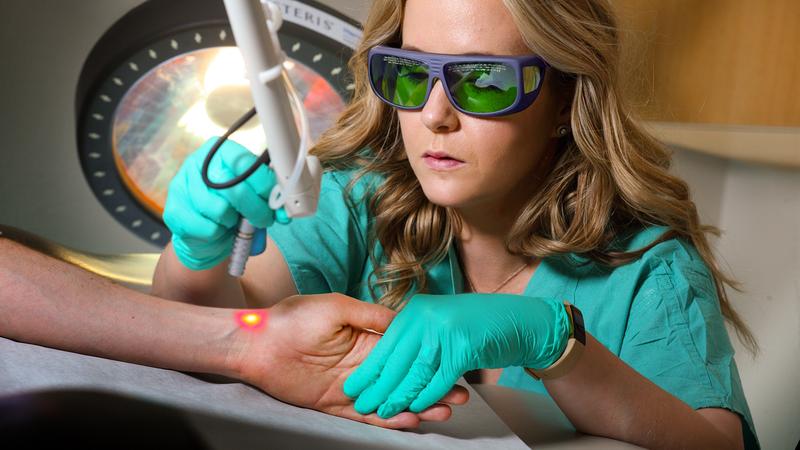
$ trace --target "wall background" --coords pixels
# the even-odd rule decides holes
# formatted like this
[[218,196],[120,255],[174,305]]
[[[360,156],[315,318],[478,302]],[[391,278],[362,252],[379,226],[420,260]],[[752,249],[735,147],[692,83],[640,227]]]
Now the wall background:
[[[0,223],[19,227],[75,248],[99,253],[154,252],[159,250],[125,230],[97,203],[81,173],[75,142],[74,91],[82,64],[95,42],[114,21],[142,0],[1,0],[0,5],[0,53],[3,57],[0,83]],[[731,294],[735,306],[753,328],[763,353],[754,361],[734,339],[740,372],[764,449],[793,448],[800,437],[800,383],[796,382],[800,368],[800,171],[730,161],[675,148],[675,172],[688,180],[704,221],[721,227],[725,233],[717,242],[718,251],[733,273],[744,285],[745,292]],[[323,2],[363,21],[369,0],[328,0]],[[788,131],[800,134],[800,128]]]

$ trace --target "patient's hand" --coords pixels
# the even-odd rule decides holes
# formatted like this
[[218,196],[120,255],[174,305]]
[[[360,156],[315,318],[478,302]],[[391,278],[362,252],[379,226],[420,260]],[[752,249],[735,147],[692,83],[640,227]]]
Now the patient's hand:
[[[396,313],[385,307],[368,303],[339,294],[321,294],[317,295],[289,297],[268,310],[265,327],[258,329],[240,329],[236,352],[232,356],[232,361],[241,379],[288,403],[359,421],[390,428],[415,428],[421,420],[442,421],[450,418],[451,410],[447,404],[437,404],[418,414],[404,412],[388,420],[382,419],[375,414],[361,415],[354,410],[352,400],[343,394],[342,385],[349,374],[365,359],[380,337],[364,328],[384,332]],[[468,400],[468,392],[462,386],[456,386],[441,402],[461,405]]]

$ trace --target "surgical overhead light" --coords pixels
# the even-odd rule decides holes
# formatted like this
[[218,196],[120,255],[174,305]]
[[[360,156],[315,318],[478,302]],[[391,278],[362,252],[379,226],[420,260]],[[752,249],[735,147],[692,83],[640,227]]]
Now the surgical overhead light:
[[[132,10],[112,26],[95,45],[82,69],[76,96],[77,136],[79,154],[84,175],[98,200],[118,222],[145,240],[163,247],[169,241],[169,232],[161,220],[168,185],[185,157],[211,136],[223,134],[233,122],[253,106],[242,58],[236,48],[222,0],[149,0]],[[279,32],[280,45],[289,57],[284,65],[306,108],[311,139],[316,139],[336,118],[343,109],[352,87],[346,64],[360,35],[358,24],[333,10],[311,1],[273,0],[283,11],[284,23]],[[231,137],[249,148],[262,149],[266,146],[263,131],[254,117]]]

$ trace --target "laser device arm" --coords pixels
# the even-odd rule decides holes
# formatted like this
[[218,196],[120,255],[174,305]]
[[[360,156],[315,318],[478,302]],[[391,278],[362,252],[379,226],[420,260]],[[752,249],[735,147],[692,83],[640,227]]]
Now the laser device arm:
[[[310,143],[307,120],[302,102],[293,87],[283,66],[285,54],[280,47],[277,32],[282,22],[282,17],[279,7],[271,2],[255,0],[223,0],[237,45],[243,57],[257,114],[265,135],[272,168],[276,174],[277,184],[270,195],[270,207],[276,210],[283,207],[289,217],[295,218],[314,214],[317,206],[322,168],[317,158],[307,154]],[[242,219],[230,261],[229,273],[234,276],[241,276],[252,246],[252,237],[256,230],[246,219]],[[296,125],[292,104],[300,118],[300,131]]]

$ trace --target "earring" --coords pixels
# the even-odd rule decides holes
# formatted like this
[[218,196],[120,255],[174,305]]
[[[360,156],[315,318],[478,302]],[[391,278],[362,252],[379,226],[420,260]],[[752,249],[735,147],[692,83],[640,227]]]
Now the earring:
[[569,125],[560,125],[557,129],[557,134],[559,137],[563,137],[570,133],[570,129]]

